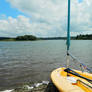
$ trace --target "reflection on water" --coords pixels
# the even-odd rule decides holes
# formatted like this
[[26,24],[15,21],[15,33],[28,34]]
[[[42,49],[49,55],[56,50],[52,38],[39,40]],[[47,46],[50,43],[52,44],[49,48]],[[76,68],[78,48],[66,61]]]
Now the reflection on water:
[[[23,42],[0,42],[0,90],[3,89],[5,89],[17,86],[23,83],[29,83],[27,82],[34,83],[41,82],[44,80],[49,80],[50,74],[50,72],[54,69],[65,65],[66,64],[65,60],[67,59],[65,58],[66,52],[66,44],[65,40],[51,40],[47,41],[39,41],[29,42],[31,41]],[[71,43],[71,53],[76,56],[82,61],[90,67],[92,66],[92,46],[92,41],[90,40],[82,40],[78,41],[74,40]]]

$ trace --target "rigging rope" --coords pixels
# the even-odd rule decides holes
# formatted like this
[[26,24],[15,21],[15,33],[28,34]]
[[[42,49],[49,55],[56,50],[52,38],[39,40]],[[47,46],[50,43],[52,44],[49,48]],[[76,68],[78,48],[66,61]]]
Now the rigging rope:
[[[76,63],[78,63],[82,69],[84,68],[84,70],[88,70],[91,74],[92,72],[92,70],[91,69],[87,67],[88,66],[82,63],[75,57],[69,52],[68,51],[69,57],[70,55],[74,62],[76,59]],[[82,67],[83,67],[83,68],[82,68]]]

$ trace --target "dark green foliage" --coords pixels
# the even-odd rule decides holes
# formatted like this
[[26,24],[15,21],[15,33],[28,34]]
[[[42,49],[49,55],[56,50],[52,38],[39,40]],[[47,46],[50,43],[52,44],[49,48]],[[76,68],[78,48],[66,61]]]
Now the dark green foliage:
[[15,38],[16,40],[23,41],[31,41],[29,40],[33,41],[31,40],[37,40],[37,37],[36,37],[32,35],[25,35],[23,36],[19,36]]
[[76,39],[81,40],[92,40],[92,34],[81,35],[81,34],[77,36]]

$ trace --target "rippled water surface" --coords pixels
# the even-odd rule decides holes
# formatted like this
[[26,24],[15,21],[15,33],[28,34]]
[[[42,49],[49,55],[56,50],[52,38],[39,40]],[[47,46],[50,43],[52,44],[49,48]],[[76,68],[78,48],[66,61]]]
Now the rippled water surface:
[[[40,82],[44,80],[46,81],[49,80],[50,72],[54,69],[65,65],[66,64],[65,60],[67,59],[65,58],[66,52],[66,44],[65,40],[47,40],[45,41],[35,41],[29,42],[31,41],[15,42],[0,42],[0,90],[3,89],[12,88],[22,84],[22,83],[26,83],[30,82],[31,83],[35,83]],[[92,41],[90,40],[75,40],[71,41],[71,46],[70,50],[73,55],[77,56],[83,63],[89,65],[87,66],[92,67]]]

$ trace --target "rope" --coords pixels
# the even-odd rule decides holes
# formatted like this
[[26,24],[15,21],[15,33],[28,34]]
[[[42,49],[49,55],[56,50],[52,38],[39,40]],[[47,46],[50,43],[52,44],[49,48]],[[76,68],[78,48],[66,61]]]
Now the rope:
[[88,87],[90,87],[92,90],[92,86],[91,86],[84,82],[78,79],[77,81],[78,83],[78,81],[82,83]]

